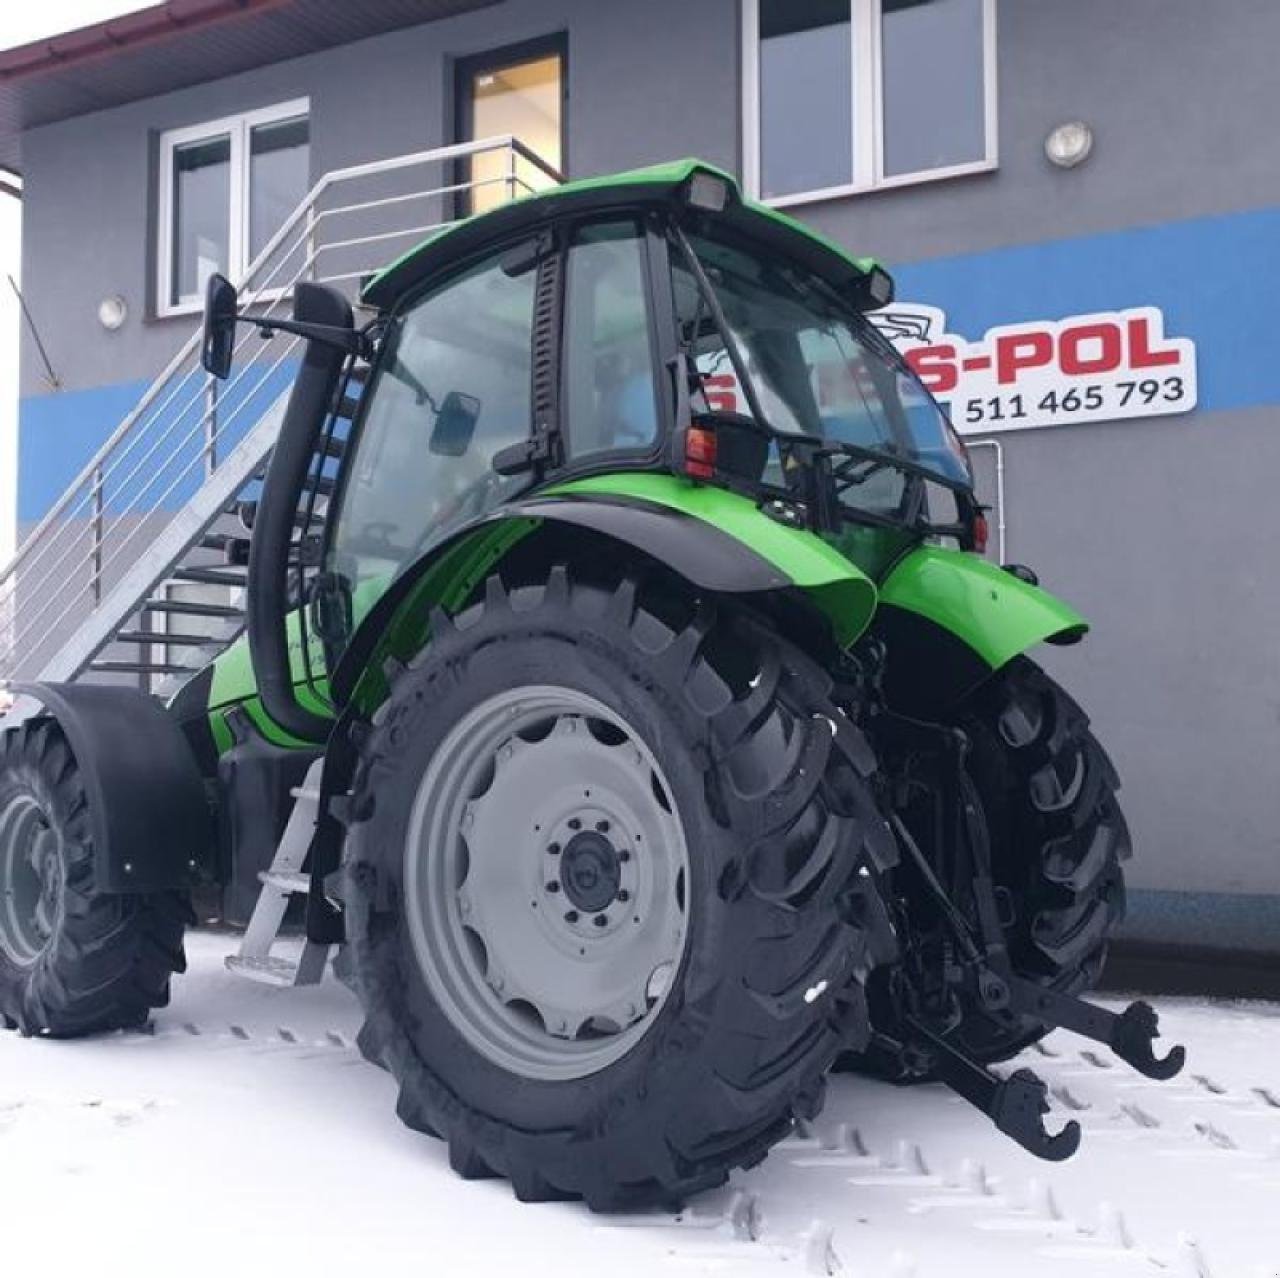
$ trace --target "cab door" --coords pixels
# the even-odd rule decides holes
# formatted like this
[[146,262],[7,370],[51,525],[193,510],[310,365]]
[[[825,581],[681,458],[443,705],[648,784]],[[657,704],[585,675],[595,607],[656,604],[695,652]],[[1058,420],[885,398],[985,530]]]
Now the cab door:
[[[528,482],[527,476],[500,476],[491,465],[496,453],[529,438],[532,426],[532,349],[538,272],[509,245],[402,307],[391,320],[368,388],[340,482],[327,540],[325,568],[350,599],[351,632],[397,578],[453,533],[496,508]],[[326,644],[331,668],[346,647],[344,641]]]

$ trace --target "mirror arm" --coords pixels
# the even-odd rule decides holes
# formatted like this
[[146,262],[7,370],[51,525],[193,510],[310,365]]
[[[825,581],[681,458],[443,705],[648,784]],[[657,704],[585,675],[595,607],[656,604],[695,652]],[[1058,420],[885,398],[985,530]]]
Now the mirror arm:
[[286,319],[262,318],[245,315],[235,315],[236,322],[251,325],[265,338],[271,338],[277,331],[289,333],[319,342],[365,359],[371,358],[373,342],[366,331]]

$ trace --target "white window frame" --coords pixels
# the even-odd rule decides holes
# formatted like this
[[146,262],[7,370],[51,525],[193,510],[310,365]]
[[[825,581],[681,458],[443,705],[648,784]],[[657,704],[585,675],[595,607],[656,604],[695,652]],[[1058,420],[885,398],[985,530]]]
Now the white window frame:
[[[883,76],[881,0],[850,0],[853,90],[850,108],[855,122],[852,161],[853,180],[845,184],[772,197],[763,201],[772,207],[784,207],[941,180],[994,170],[998,163],[997,0],[983,0],[983,39],[985,154],[981,159],[944,167],[888,176],[884,172]],[[745,189],[752,198],[760,198],[760,145],[759,0],[742,0],[743,165]]]
[[[160,136],[156,260],[156,289],[155,312],[158,317],[194,314],[203,308],[203,296],[185,295],[172,301],[173,270],[174,158],[177,148],[226,135],[230,140],[228,259],[226,273],[233,281],[240,282],[250,265],[248,258],[250,205],[249,198],[250,140],[252,129],[305,116],[310,126],[310,99],[305,97],[164,132]],[[263,299],[283,297],[289,291],[285,287],[263,291]]]

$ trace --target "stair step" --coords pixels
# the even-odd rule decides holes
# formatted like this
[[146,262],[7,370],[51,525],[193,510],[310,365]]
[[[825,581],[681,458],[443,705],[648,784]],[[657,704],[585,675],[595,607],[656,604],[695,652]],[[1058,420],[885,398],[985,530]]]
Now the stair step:
[[[251,531],[257,516],[259,505],[258,500],[246,500],[236,503],[236,515],[242,527],[247,531]],[[305,509],[300,509],[294,512],[293,519],[294,526],[300,528],[305,527],[308,523],[307,515]],[[322,507],[318,507],[313,513],[311,522],[322,522],[324,512]]]
[[92,672],[103,673],[130,674],[165,674],[192,673],[192,667],[171,663],[116,660],[91,661],[89,668]]
[[336,488],[336,479],[327,475],[309,476],[306,487],[307,492],[315,492],[322,496],[328,497],[332,495]]
[[265,885],[273,887],[282,892],[293,895],[308,895],[310,891],[310,876],[299,872],[294,873],[268,870],[259,873],[258,878]]
[[123,630],[116,633],[113,641],[129,644],[161,644],[182,647],[202,647],[209,644],[219,642],[217,637],[206,634],[202,635],[169,631]]
[[182,600],[150,599],[143,604],[140,611],[241,620],[245,615],[242,609],[224,605]]
[[226,569],[196,566],[184,566],[177,569],[171,574],[169,579],[175,581],[215,585],[222,585],[234,588],[243,588],[247,582],[246,574],[233,572]]
[[327,457],[339,459],[345,455],[347,445],[345,439],[330,436],[323,439],[317,447],[317,452],[323,452]]
[[[230,566],[246,566],[248,561],[249,539],[240,533],[212,533],[203,535],[197,544],[203,549],[219,552],[223,555],[224,562]],[[233,516],[237,511],[234,504],[230,512]]]

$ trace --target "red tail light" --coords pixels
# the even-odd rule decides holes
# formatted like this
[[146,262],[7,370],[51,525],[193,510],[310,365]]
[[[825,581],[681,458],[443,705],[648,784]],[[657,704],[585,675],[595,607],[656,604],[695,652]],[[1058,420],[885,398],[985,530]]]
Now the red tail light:
[[989,527],[987,519],[984,513],[979,512],[974,515],[972,522],[972,530],[973,550],[980,554],[985,553],[989,539]]
[[692,426],[686,431],[685,456],[685,473],[693,478],[708,480],[714,478],[716,470],[717,450],[716,436],[713,430]]

